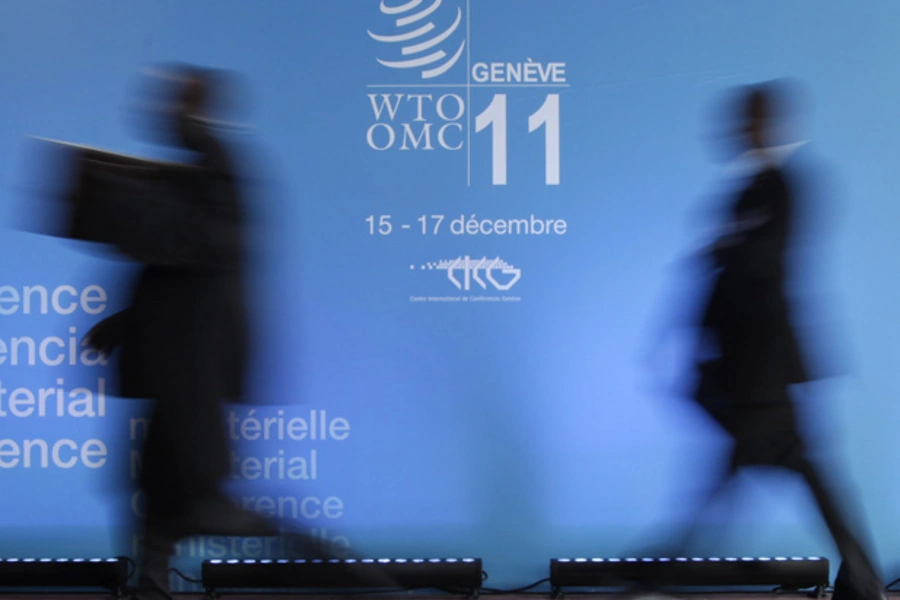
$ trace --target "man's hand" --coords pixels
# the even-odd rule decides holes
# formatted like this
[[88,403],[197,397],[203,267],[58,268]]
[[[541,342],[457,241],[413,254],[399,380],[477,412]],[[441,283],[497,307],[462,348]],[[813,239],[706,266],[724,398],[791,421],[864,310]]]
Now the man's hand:
[[111,316],[97,323],[85,336],[82,341],[82,346],[86,346],[94,348],[104,355],[110,355],[117,347],[121,345],[124,338],[124,325],[126,312],[122,311]]

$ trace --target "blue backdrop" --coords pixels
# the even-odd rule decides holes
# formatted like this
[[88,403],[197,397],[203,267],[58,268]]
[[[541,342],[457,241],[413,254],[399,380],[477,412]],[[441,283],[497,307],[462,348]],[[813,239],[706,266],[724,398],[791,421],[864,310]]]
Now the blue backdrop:
[[[728,86],[789,75],[805,81],[816,103],[805,124],[809,153],[827,168],[814,182],[830,223],[806,279],[827,302],[814,302],[835,334],[825,344],[842,358],[847,374],[803,394],[804,422],[842,458],[839,465],[867,518],[886,576],[900,559],[894,504],[898,493],[896,341],[900,294],[895,272],[900,112],[896,111],[899,4],[892,2],[792,1],[390,0],[76,2],[12,0],[0,6],[0,217],[13,226],[40,171],[25,135],[44,136],[152,157],[160,151],[137,140],[126,117],[139,69],[156,62],[178,60],[238,70],[250,84],[252,109],[239,146],[262,181],[253,205],[265,235],[256,245],[254,289],[259,351],[254,369],[254,406],[232,407],[237,498],[248,507],[303,520],[336,545],[378,555],[481,556],[494,586],[523,584],[542,577],[552,556],[614,555],[653,541],[660,529],[689,515],[693,492],[709,477],[721,440],[693,408],[650,375],[678,373],[677,348],[652,371],[641,358],[656,316],[669,314],[681,281],[672,265],[701,235],[694,215],[723,173],[709,146],[709,103]],[[74,244],[7,229],[0,239],[0,477],[0,555],[110,555],[131,551],[134,541],[116,534],[129,522],[130,492],[114,486],[116,474],[139,468],[131,453],[143,432],[142,405],[101,393],[107,367],[75,345],[94,322],[127,302],[116,282],[128,266]],[[730,517],[712,515],[704,553],[835,555],[807,492],[798,482],[770,473],[749,482]],[[195,572],[201,557],[259,557],[263,543],[216,539],[182,544],[182,568]]]

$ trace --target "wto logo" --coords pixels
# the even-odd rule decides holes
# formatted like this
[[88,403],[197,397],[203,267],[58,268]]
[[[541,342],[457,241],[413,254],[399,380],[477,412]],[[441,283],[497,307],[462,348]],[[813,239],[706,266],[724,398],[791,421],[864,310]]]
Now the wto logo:
[[381,65],[393,69],[419,69],[422,79],[427,80],[435,78],[447,72],[458,62],[464,52],[466,41],[464,37],[457,46],[452,38],[462,24],[463,14],[461,7],[457,7],[455,20],[448,26],[440,28],[430,19],[435,13],[444,14],[448,11],[439,11],[444,0],[435,0],[427,7],[422,8],[423,0],[411,0],[399,5],[390,5],[388,0],[381,0],[380,7],[381,13],[395,18],[395,26],[398,32],[390,34],[377,34],[367,30],[370,37],[374,40],[388,45],[391,50],[399,49],[399,59],[385,60],[381,58],[376,59]]
[[467,256],[427,263],[420,268],[430,270],[446,270],[448,280],[460,291],[470,291],[475,283],[482,289],[487,290],[489,285],[499,291],[506,291],[512,288],[521,278],[521,269],[517,268],[498,257],[494,258],[483,257],[479,259],[473,259]]
[[[381,15],[367,31],[373,53],[366,60],[378,78],[391,74],[390,81],[368,82],[365,105],[370,115],[364,135],[366,145],[375,152],[402,153],[434,152],[462,166],[464,157],[466,184],[471,187],[473,174],[485,180],[488,172],[492,185],[507,185],[508,161],[524,165],[519,171],[534,179],[541,177],[546,186],[560,185],[561,89],[569,87],[566,63],[552,56],[536,56],[528,52],[508,60],[491,60],[489,56],[472,56],[471,20],[476,13],[470,0],[378,0]],[[494,33],[503,23],[494,23],[487,31]],[[539,88],[547,92],[537,98],[533,92]],[[478,168],[478,163],[490,165],[487,169]],[[517,132],[532,134],[524,137]]]

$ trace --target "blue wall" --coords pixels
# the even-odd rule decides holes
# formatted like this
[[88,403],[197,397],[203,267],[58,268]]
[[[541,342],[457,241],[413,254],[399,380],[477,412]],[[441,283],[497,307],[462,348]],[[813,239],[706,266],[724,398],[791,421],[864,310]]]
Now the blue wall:
[[[257,244],[254,286],[260,351],[254,370],[254,406],[234,407],[240,466],[250,479],[233,482],[248,507],[304,509],[319,533],[372,555],[483,556],[493,586],[521,584],[544,577],[550,556],[617,554],[653,541],[660,528],[686,518],[694,490],[709,478],[721,439],[689,404],[657,381],[641,358],[654,318],[669,315],[671,287],[683,283],[673,264],[703,234],[694,216],[722,174],[708,143],[710,102],[731,85],[785,76],[802,78],[816,101],[806,125],[808,152],[824,170],[814,181],[828,223],[804,282],[832,336],[816,343],[840,356],[846,376],[818,384],[802,397],[806,424],[841,457],[840,469],[865,512],[886,574],[900,558],[893,505],[899,491],[892,429],[897,420],[896,342],[900,292],[895,273],[900,110],[896,65],[900,5],[890,1],[622,2],[522,0],[446,0],[424,19],[398,26],[396,21],[428,8],[430,0],[396,15],[384,14],[376,0],[97,2],[9,1],[0,8],[0,218],[14,226],[42,174],[25,136],[44,136],[144,155],[160,154],[134,137],[127,114],[139,69],[153,62],[177,60],[236,69],[252,86],[252,128],[240,142],[261,185],[253,206],[267,236]],[[54,365],[59,345],[32,363],[18,338],[78,340],[95,321],[128,301],[116,283],[129,266],[79,245],[7,229],[1,237],[0,318],[1,443],[0,555],[106,555],[130,551],[130,540],[116,534],[127,526],[128,490],[111,489],[118,469],[127,469],[140,434],[142,404],[104,396],[101,416],[97,386],[109,373],[91,354]],[[834,555],[829,539],[801,483],[766,473],[749,482],[726,527],[713,515],[707,553]],[[310,410],[337,421],[334,439],[257,440],[254,418],[309,419]],[[399,43],[377,39],[434,24],[415,44],[451,27],[459,15],[459,27],[424,55],[443,50],[445,59],[405,70],[378,63],[404,60]],[[92,394],[96,416],[57,416],[55,394],[42,417],[27,396],[57,386],[76,400]],[[472,234],[455,229],[472,218],[528,221]],[[44,468],[38,446],[28,467],[15,449],[38,438],[52,451]],[[505,138],[506,185],[492,184],[493,154]],[[558,184],[548,184],[545,159],[558,130]],[[265,457],[309,468],[264,476]],[[23,294],[36,285],[48,290],[47,312],[35,300],[26,308]],[[512,86],[498,80],[509,63],[529,77]],[[677,349],[663,359],[665,379],[678,371],[683,354]],[[394,119],[374,112],[384,99],[399,103]],[[196,545],[184,548],[186,570],[204,556]],[[543,105],[548,122],[529,133],[529,120]],[[554,221],[550,234],[531,229],[531,217]],[[481,128],[490,114],[506,120],[506,137],[498,136],[498,121]],[[498,95],[505,95],[506,112],[485,112]],[[424,70],[448,63],[446,72],[426,79]],[[391,233],[379,234],[382,215],[390,215]],[[222,556],[216,541],[203,551]],[[86,287],[86,301],[69,308]],[[237,554],[254,557],[254,545]]]

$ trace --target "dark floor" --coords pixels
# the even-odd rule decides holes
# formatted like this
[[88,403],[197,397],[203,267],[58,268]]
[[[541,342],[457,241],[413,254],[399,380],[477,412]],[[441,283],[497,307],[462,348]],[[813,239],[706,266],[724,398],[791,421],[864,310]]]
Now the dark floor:
[[[278,594],[267,595],[263,594],[223,594],[220,600],[253,600],[259,598],[275,597],[281,600],[340,600],[344,598],[355,600],[396,600],[400,598],[420,600],[464,600],[464,596],[456,596],[448,594],[417,594],[400,592],[373,595],[363,594],[342,595]],[[675,594],[664,596],[654,596],[630,597],[630,600],[658,600],[662,598],[682,600],[775,600],[809,600],[809,596],[804,594],[772,592],[768,593],[697,593]],[[62,594],[0,593],[0,600],[110,600],[113,596],[100,594]],[[620,594],[579,594],[567,594],[571,600],[614,600],[625,597]],[[529,594],[502,594],[503,600],[527,600],[550,599],[550,593],[533,593]],[[206,597],[201,594],[173,594],[176,600],[202,600]],[[889,592],[886,597],[890,600],[900,600],[900,592]],[[830,596],[826,593],[825,600]],[[489,596],[481,596],[485,599]]]

